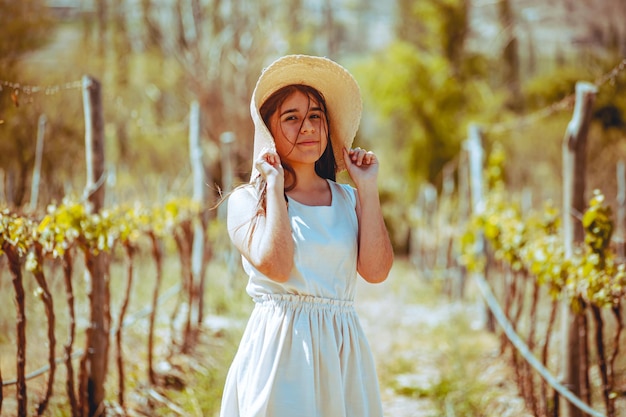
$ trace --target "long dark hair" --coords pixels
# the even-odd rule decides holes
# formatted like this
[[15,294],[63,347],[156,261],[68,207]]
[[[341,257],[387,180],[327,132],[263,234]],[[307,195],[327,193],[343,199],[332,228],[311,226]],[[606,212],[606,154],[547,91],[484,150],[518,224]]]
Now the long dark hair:
[[[298,84],[294,84],[283,87],[272,94],[261,106],[259,110],[261,116],[265,124],[270,132],[270,119],[275,112],[280,108],[284,101],[297,91],[301,92],[306,95],[309,99],[317,102],[325,117],[326,125],[327,144],[325,150],[315,164],[315,170],[318,176],[325,179],[336,180],[336,162],[333,150],[330,132],[330,121],[325,100],[322,94],[314,88],[306,85]],[[258,198],[257,206],[248,230],[248,245],[250,245],[252,240],[252,235],[256,227],[259,217],[265,215],[266,205],[266,181],[260,173],[253,181],[253,185],[256,191]],[[285,162],[281,160],[284,170],[290,173],[293,180],[289,185],[285,184],[285,192],[284,197],[287,204],[288,202],[286,192],[295,188],[297,181],[297,177],[294,169]]]

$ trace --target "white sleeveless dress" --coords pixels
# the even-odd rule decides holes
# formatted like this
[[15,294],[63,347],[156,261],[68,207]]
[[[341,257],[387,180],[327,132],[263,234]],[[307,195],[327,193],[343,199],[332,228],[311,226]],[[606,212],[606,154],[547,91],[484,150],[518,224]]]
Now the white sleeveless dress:
[[330,206],[307,206],[289,198],[288,208],[295,245],[295,265],[288,282],[278,283],[261,274],[243,258],[243,266],[249,277],[247,292],[254,300],[255,306],[226,379],[221,408],[220,417],[383,417],[378,381],[371,351],[353,306],[357,276],[357,222],[355,189],[329,181],[333,200]]

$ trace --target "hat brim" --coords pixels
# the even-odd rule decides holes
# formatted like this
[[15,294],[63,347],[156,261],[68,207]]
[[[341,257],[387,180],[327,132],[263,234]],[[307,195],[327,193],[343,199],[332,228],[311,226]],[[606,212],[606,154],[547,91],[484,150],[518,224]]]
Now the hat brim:
[[353,76],[342,66],[327,58],[304,55],[288,55],[277,60],[265,69],[257,82],[251,101],[251,111],[255,126],[254,161],[264,148],[274,148],[274,141],[269,131],[261,119],[259,113],[260,106],[275,92],[288,85],[299,84],[310,86],[318,90],[325,97],[330,126],[329,130],[338,172],[345,169],[342,152],[343,148],[350,149],[359,127],[362,109],[362,101],[359,87]]

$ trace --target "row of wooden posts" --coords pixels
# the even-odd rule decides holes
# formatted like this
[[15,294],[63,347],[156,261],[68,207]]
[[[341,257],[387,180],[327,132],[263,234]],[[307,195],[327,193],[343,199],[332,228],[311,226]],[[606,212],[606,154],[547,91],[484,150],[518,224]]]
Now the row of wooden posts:
[[[566,129],[562,145],[563,177],[562,228],[565,259],[571,259],[576,246],[582,245],[584,241],[584,232],[581,221],[576,216],[586,210],[585,190],[586,160],[586,144],[597,90],[596,86],[587,82],[577,82],[576,87],[576,100],[572,118]],[[580,398],[584,388],[581,378],[581,363],[583,343],[580,330],[583,325],[584,315],[573,313],[568,302],[563,302],[561,310],[561,365],[562,373],[560,383],[569,389],[576,398]],[[478,126],[472,126],[469,130],[467,145],[470,163],[470,180],[472,212],[479,216],[484,211],[483,169],[484,157],[481,133]],[[583,411],[580,405],[561,396],[562,405],[558,406],[559,415],[565,417],[581,417],[588,414],[589,410]],[[618,212],[618,230],[623,230],[624,188],[617,194],[622,196],[620,208]],[[493,326],[492,313],[488,310],[489,322]],[[479,244],[483,244],[482,239],[478,239]],[[624,178],[619,184],[623,184]]]
[[[586,209],[585,185],[586,163],[586,145],[597,89],[595,85],[580,81],[576,86],[574,111],[566,130],[562,144],[563,176],[562,231],[566,259],[572,259],[574,248],[584,243],[584,231],[579,217]],[[458,238],[454,231],[446,231],[444,224],[448,219],[438,219],[433,213],[441,211],[453,192],[454,184],[453,176],[445,171],[441,197],[437,198],[435,187],[424,187],[420,192],[417,204],[418,215],[422,221],[413,232],[417,237],[411,252],[418,266],[425,268],[428,276],[442,274],[446,288],[452,295],[463,296],[465,270],[459,263],[453,247],[453,239]],[[561,324],[559,337],[562,347],[559,366],[562,370],[558,383],[569,390],[568,397],[560,395],[561,404],[556,406],[561,417],[581,417],[588,414],[597,416],[602,414],[585,408],[585,404],[570,398],[584,398],[585,382],[581,378],[581,359],[584,355],[585,343],[581,338],[584,316],[573,312],[567,302],[563,302],[560,311]],[[457,210],[459,219],[462,223],[468,214],[481,215],[485,208],[484,153],[482,128],[477,125],[470,125],[464,147],[465,153],[454,168],[459,171],[459,200]],[[619,162],[617,168],[617,195],[616,244],[618,255],[624,260],[624,248],[623,237],[625,230],[626,202],[626,173],[624,162]],[[486,323],[488,330],[495,331],[495,321],[491,310],[485,307]],[[483,252],[487,250],[483,238],[478,236],[476,251]],[[435,230],[419,231],[420,225],[432,226],[436,221]],[[436,236],[436,242],[427,247],[427,234]],[[470,204],[466,203],[465,196],[469,196]]]
[[[108,307],[106,281],[108,263],[104,251],[92,256],[88,257],[85,275],[90,308],[89,327],[86,331],[86,337],[84,365],[88,375],[86,380],[88,417],[104,415],[105,381],[107,373],[107,360],[109,348]],[[88,212],[92,214],[100,212],[105,206],[106,165],[104,143],[104,125],[101,84],[94,77],[84,76],[82,82],[85,129],[86,178],[85,193]],[[193,248],[191,250],[191,276],[188,315],[195,314],[197,321],[187,320],[187,327],[194,325],[200,326],[204,316],[204,303],[205,271],[208,260],[207,239],[208,212],[201,209],[201,221],[196,221],[187,233],[192,233]],[[207,185],[209,182],[203,162],[203,153],[200,138],[200,108],[196,101],[191,103],[190,114],[189,137],[190,164],[192,169],[193,187],[192,200],[201,207],[205,207]],[[33,211],[37,208],[40,173],[46,122],[45,115],[39,118],[37,148],[29,208]],[[231,151],[234,135],[228,131],[220,137],[223,169],[224,173],[222,190],[230,190],[233,182]],[[193,330],[189,328],[184,330],[187,337]]]

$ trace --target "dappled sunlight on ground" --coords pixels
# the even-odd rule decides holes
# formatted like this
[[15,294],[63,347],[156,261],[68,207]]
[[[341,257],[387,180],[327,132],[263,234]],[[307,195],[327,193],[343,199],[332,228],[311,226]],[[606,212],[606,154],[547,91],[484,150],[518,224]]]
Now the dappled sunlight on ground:
[[484,330],[484,308],[480,300],[451,300],[436,289],[436,283],[421,278],[417,269],[403,260],[398,259],[387,282],[377,285],[359,283],[356,306],[377,363],[386,417],[420,417],[448,415],[463,416],[475,415],[520,417],[531,415],[525,411],[523,400],[518,396],[511,369],[499,355],[499,343],[496,337]]

